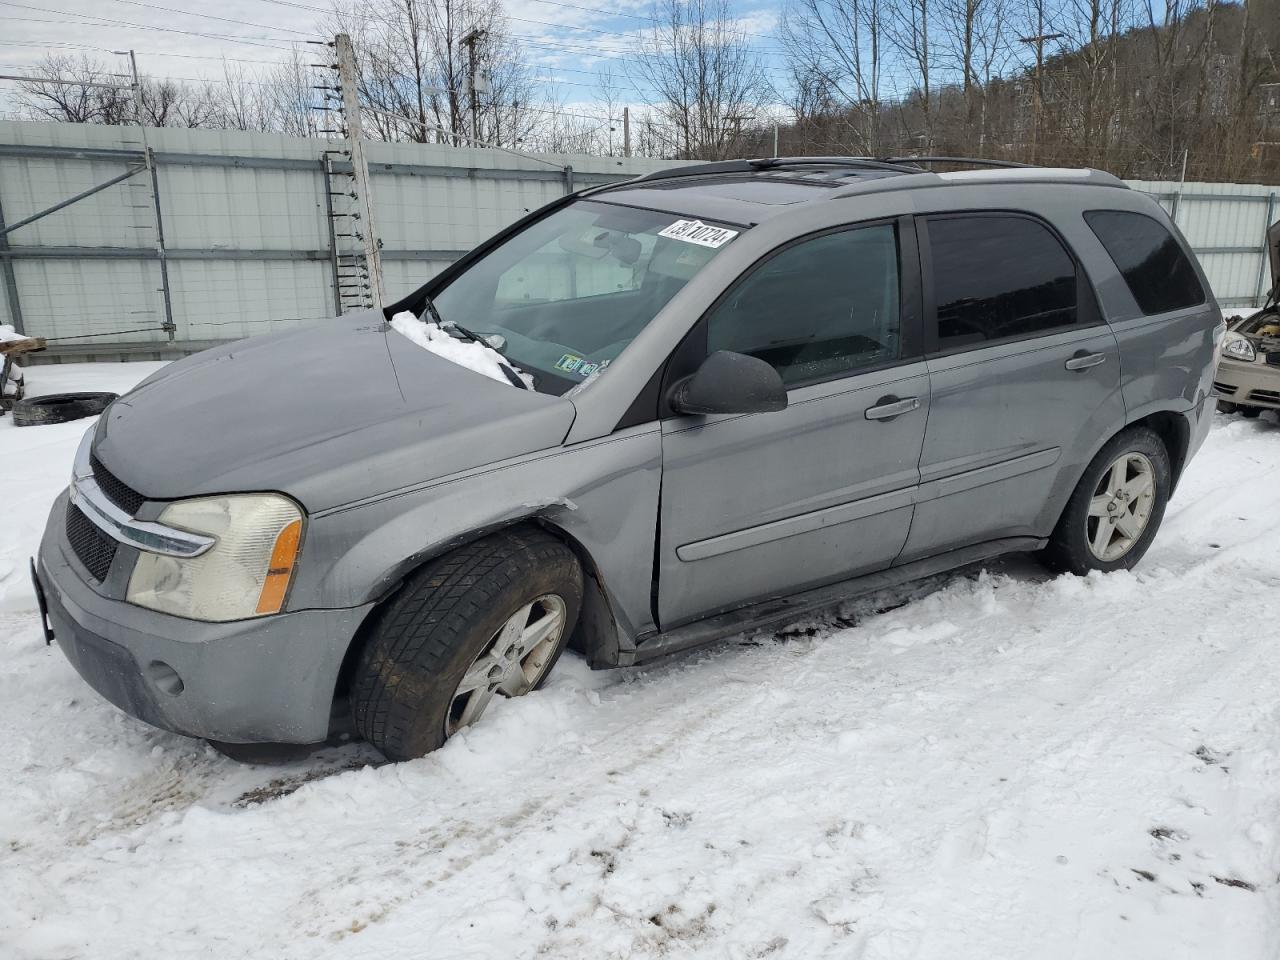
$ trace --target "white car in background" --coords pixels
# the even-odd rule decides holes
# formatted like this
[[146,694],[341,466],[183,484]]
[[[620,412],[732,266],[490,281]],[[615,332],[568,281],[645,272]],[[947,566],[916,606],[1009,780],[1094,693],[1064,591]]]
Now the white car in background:
[[1269,228],[1267,236],[1272,282],[1270,294],[1262,309],[1247,317],[1230,319],[1221,357],[1214,376],[1214,392],[1219,398],[1218,409],[1226,413],[1238,412],[1246,417],[1256,417],[1265,409],[1280,410],[1280,281],[1280,221]]

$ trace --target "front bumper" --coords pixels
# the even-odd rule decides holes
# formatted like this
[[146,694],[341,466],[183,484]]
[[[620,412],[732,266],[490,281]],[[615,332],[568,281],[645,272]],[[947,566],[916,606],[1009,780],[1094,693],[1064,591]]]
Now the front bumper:
[[206,623],[163,614],[100,595],[86,583],[69,556],[63,521],[66,493],[55,502],[41,545],[36,572],[46,597],[49,621],[59,646],[80,675],[104,698],[138,719],[179,734],[235,743],[317,743],[327,737],[335,684],[349,644],[372,604],[346,609],[307,610],[227,623]]
[[1261,355],[1256,361],[1237,360],[1224,356],[1220,361],[1214,375],[1214,394],[1224,400],[1234,403],[1271,409],[1280,409],[1280,365],[1268,364]]

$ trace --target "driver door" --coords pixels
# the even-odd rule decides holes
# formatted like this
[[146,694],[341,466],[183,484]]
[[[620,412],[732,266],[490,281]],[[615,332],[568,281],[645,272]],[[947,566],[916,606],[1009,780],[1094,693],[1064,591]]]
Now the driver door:
[[663,421],[663,481],[660,512],[658,611],[662,630],[714,613],[885,568],[893,563],[906,541],[913,513],[929,398],[929,377],[920,353],[918,264],[911,222],[905,219],[824,232],[782,247],[747,273],[705,319],[708,352],[730,350],[759,357],[775,367],[789,390],[787,410],[746,415],[676,416]]

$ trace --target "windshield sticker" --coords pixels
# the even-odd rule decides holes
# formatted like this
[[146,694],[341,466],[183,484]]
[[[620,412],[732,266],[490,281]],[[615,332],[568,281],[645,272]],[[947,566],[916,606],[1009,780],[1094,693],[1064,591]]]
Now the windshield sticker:
[[674,239],[711,248],[719,248],[738,235],[738,231],[709,225],[697,220],[678,220],[660,231],[658,235],[665,238]]
[[574,354],[565,354],[555,363],[554,367],[560,371],[586,379],[606,368],[610,364],[609,360],[598,362],[588,362],[584,357]]
[[584,358],[578,355],[570,354],[566,353],[556,362],[555,367],[563,372],[577,372],[583,363]]

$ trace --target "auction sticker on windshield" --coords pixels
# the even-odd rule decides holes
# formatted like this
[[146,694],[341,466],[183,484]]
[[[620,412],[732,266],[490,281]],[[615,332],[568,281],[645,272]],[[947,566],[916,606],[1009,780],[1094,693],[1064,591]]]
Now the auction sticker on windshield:
[[706,224],[698,220],[678,220],[659,232],[659,236],[718,249],[737,235],[738,231]]

